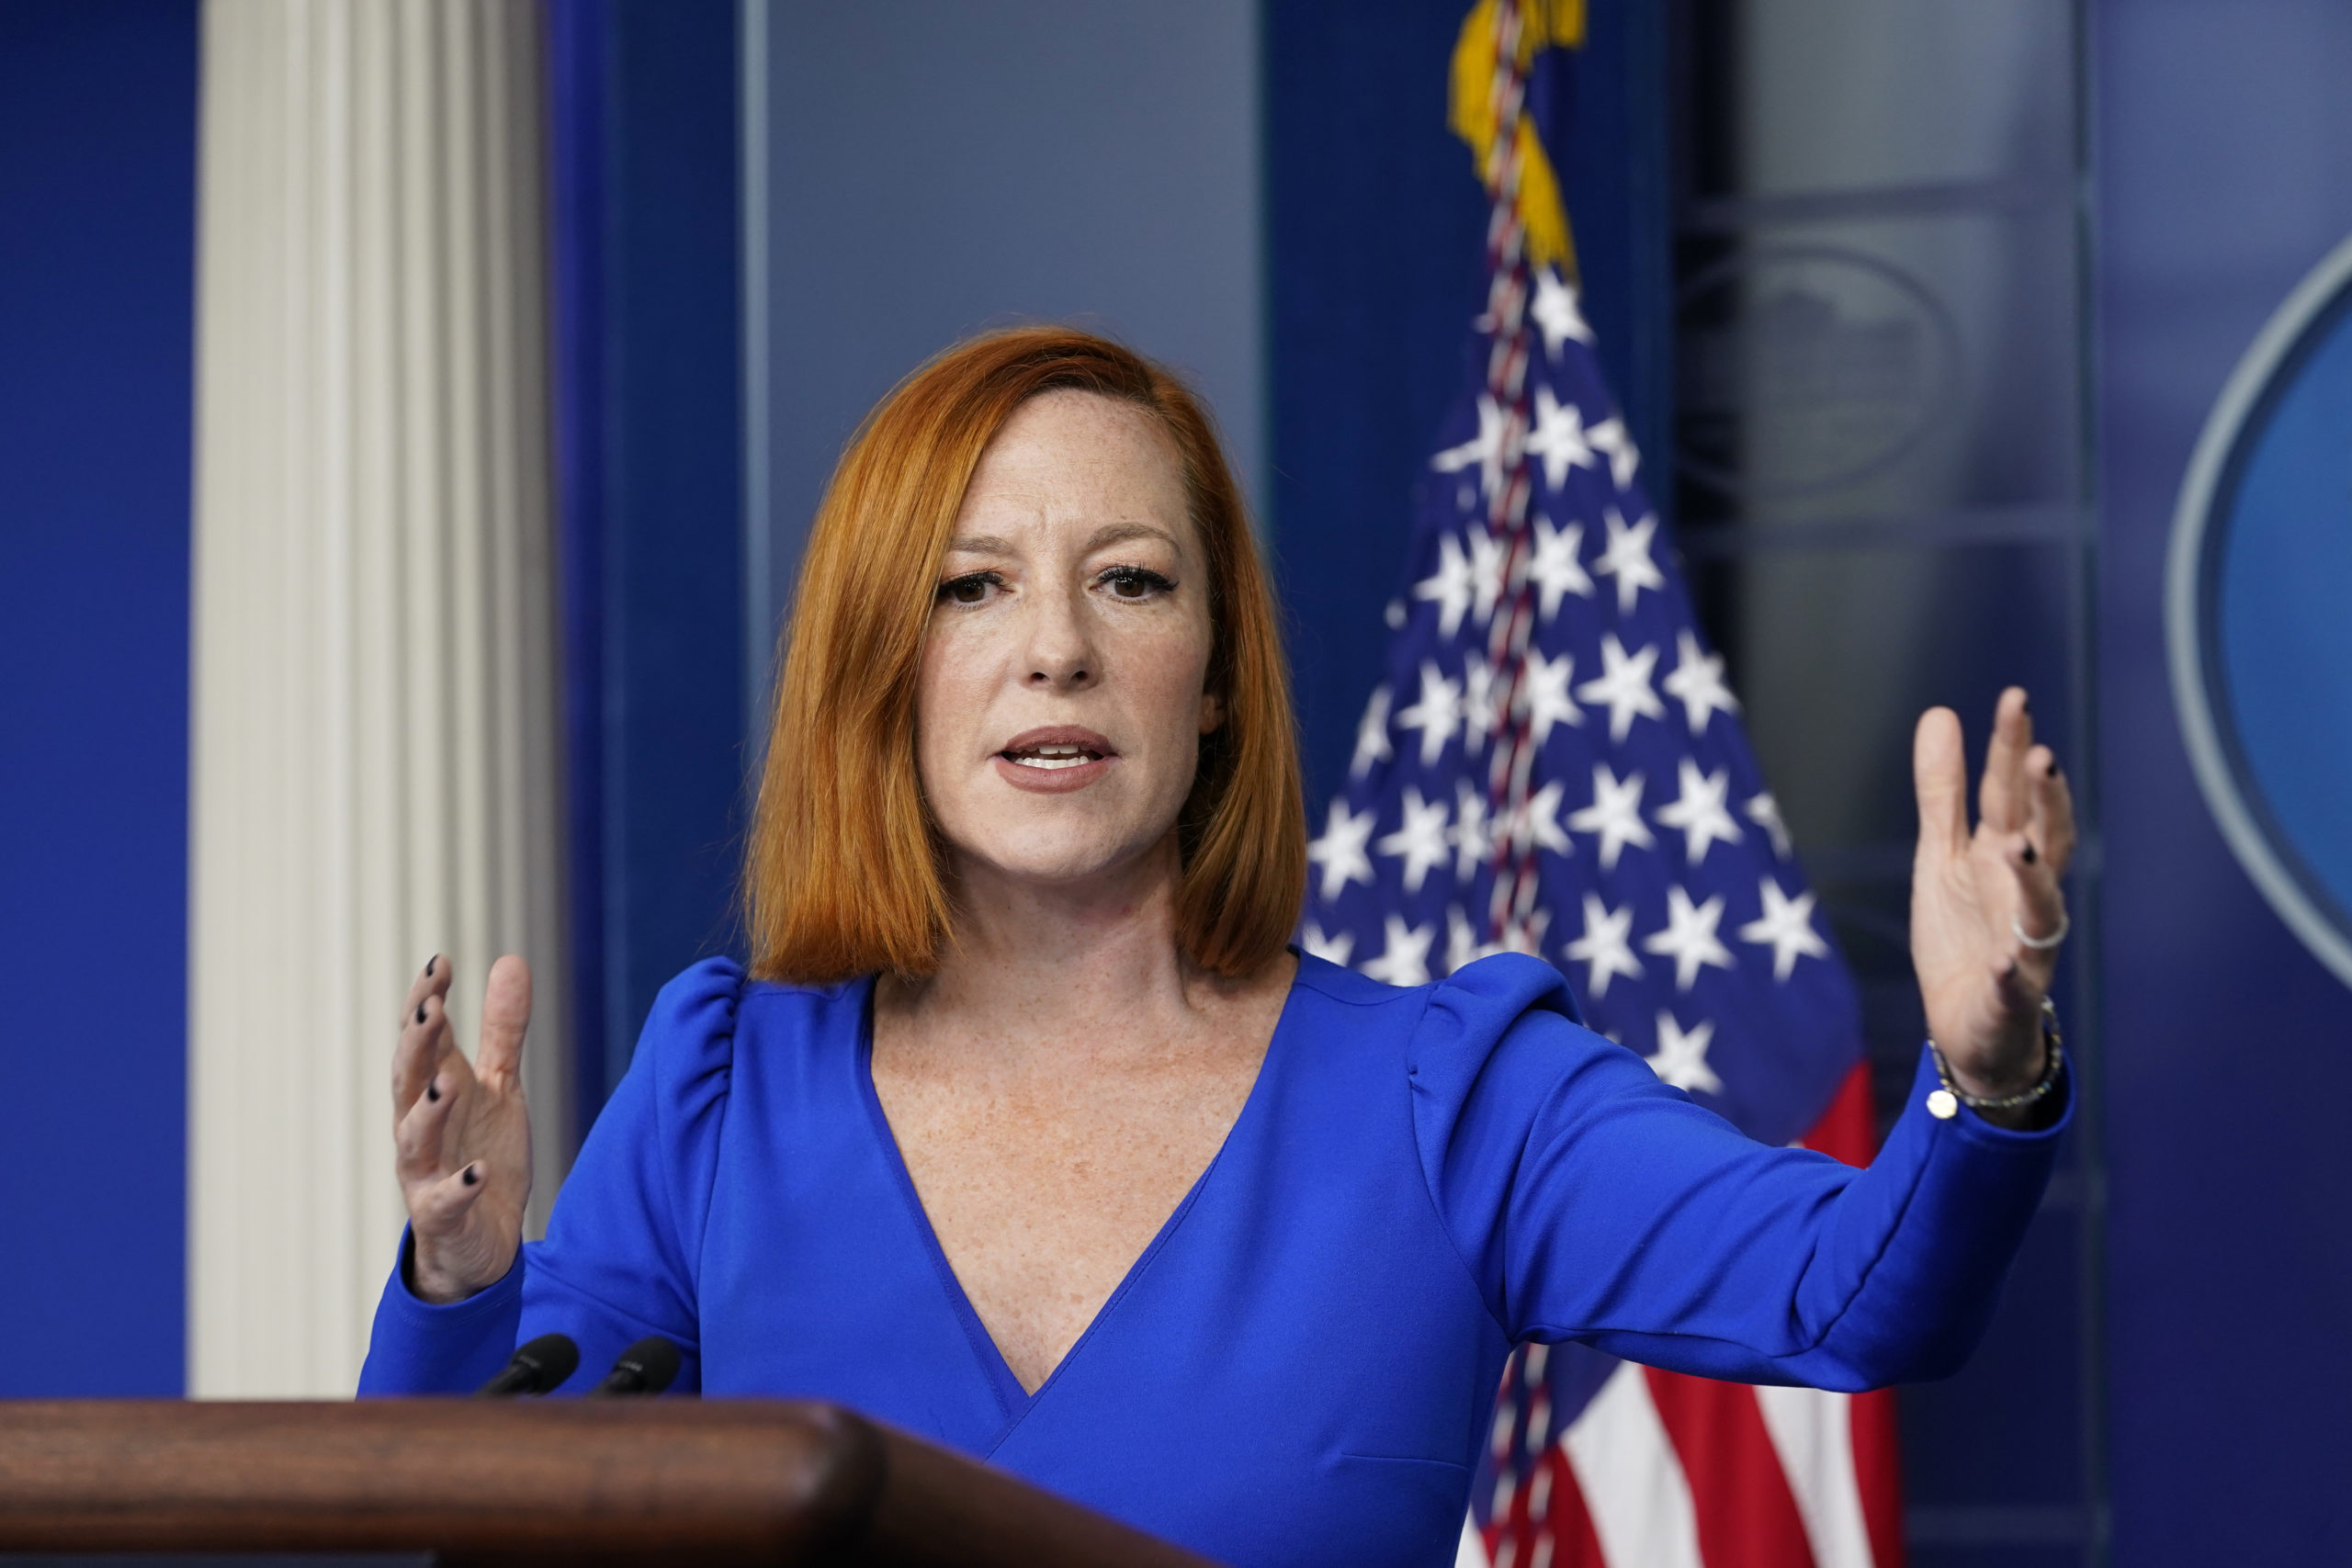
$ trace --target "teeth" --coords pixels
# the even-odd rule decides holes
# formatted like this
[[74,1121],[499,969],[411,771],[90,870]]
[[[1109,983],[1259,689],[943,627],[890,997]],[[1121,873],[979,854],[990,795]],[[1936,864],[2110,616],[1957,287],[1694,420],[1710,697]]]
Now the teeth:
[[1075,767],[1099,759],[1099,754],[1080,745],[1065,743],[1042,745],[1003,753],[1007,759],[1025,767],[1051,770]]

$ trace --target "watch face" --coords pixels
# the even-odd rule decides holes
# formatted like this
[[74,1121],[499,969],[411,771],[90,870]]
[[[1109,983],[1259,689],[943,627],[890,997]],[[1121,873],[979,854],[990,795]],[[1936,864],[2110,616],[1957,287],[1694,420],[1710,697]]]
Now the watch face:
[[2243,359],[2207,421],[2177,510],[2167,589],[2167,631],[2176,703],[2199,784],[2235,855],[2290,929],[2348,985],[2352,985],[2352,240],[2346,241],[2288,298]]

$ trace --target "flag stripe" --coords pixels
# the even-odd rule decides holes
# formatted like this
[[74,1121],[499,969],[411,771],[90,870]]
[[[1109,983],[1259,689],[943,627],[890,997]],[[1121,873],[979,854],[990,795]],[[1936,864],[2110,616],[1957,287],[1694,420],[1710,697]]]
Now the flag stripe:
[[1862,1506],[1849,1418],[1849,1396],[1805,1388],[1767,1386],[1754,1389],[1754,1397],[1805,1531],[1816,1568],[1874,1568],[1868,1527]]
[[1760,1410],[1756,1389],[1652,1370],[1645,1374],[1648,1389],[1695,1495],[1703,1501],[1695,1517],[1702,1557],[1717,1568],[1738,1562],[1746,1568],[1815,1568],[1804,1522]]
[[1548,1532],[1538,1539],[1538,1548],[1551,1547],[1550,1562],[1539,1563],[1532,1557],[1527,1568],[1608,1568],[1589,1505],[1564,1447],[1556,1445],[1544,1457],[1544,1463],[1553,1482],[1547,1517],[1540,1522]]
[[1905,1554],[1902,1527],[1902,1499],[1898,1462],[1899,1446],[1894,1392],[1880,1390],[1849,1396],[1849,1416],[1858,1486],[1871,1547],[1874,1568],[1905,1568]]
[[1628,1364],[1614,1371],[1563,1440],[1606,1562],[1619,1568],[1704,1568],[1690,1484],[1652,1398],[1643,1369]]

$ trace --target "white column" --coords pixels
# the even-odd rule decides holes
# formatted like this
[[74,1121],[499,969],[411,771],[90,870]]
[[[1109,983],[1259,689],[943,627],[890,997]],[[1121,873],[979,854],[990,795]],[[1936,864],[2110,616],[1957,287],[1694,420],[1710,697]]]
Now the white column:
[[203,31],[192,784],[189,1392],[202,1396],[328,1396],[351,1391],[403,1215],[390,1165],[390,1062],[405,990],[429,954],[446,952],[458,964],[452,1008],[469,1048],[485,968],[500,952],[521,952],[533,965],[537,1003],[526,1068],[538,1148],[534,1210],[543,1214],[568,1157],[567,986],[550,485],[539,27],[530,0],[207,0]]

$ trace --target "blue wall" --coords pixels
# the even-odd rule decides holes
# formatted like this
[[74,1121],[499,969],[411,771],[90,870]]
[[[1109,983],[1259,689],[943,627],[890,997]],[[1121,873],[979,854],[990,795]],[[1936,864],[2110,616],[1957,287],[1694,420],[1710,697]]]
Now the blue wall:
[[184,1388],[186,913],[189,548],[198,7],[189,0],[11,0],[0,6],[0,1101],[12,1108],[0,1149],[0,1244],[10,1287],[0,1294],[0,1394],[176,1395]]
[[2193,782],[2175,716],[2163,649],[2162,583],[2171,512],[2194,439],[2233,366],[2287,292],[2352,226],[2352,13],[2337,0],[2131,0],[2094,7],[2103,500],[2100,706],[2106,864],[2107,1132],[2111,1197],[2108,1244],[2114,1561],[2132,1564],[2345,1562],[2352,1546],[2352,1226],[2344,1198],[2352,1189],[2352,996],[2274,917],[2227,851]]
[[731,0],[559,0],[550,7],[549,60],[554,158],[558,449],[572,834],[571,894],[580,992],[579,1118],[583,1130],[627,1065],[655,993],[688,963],[736,945],[733,905],[743,824],[742,523],[737,8]]

